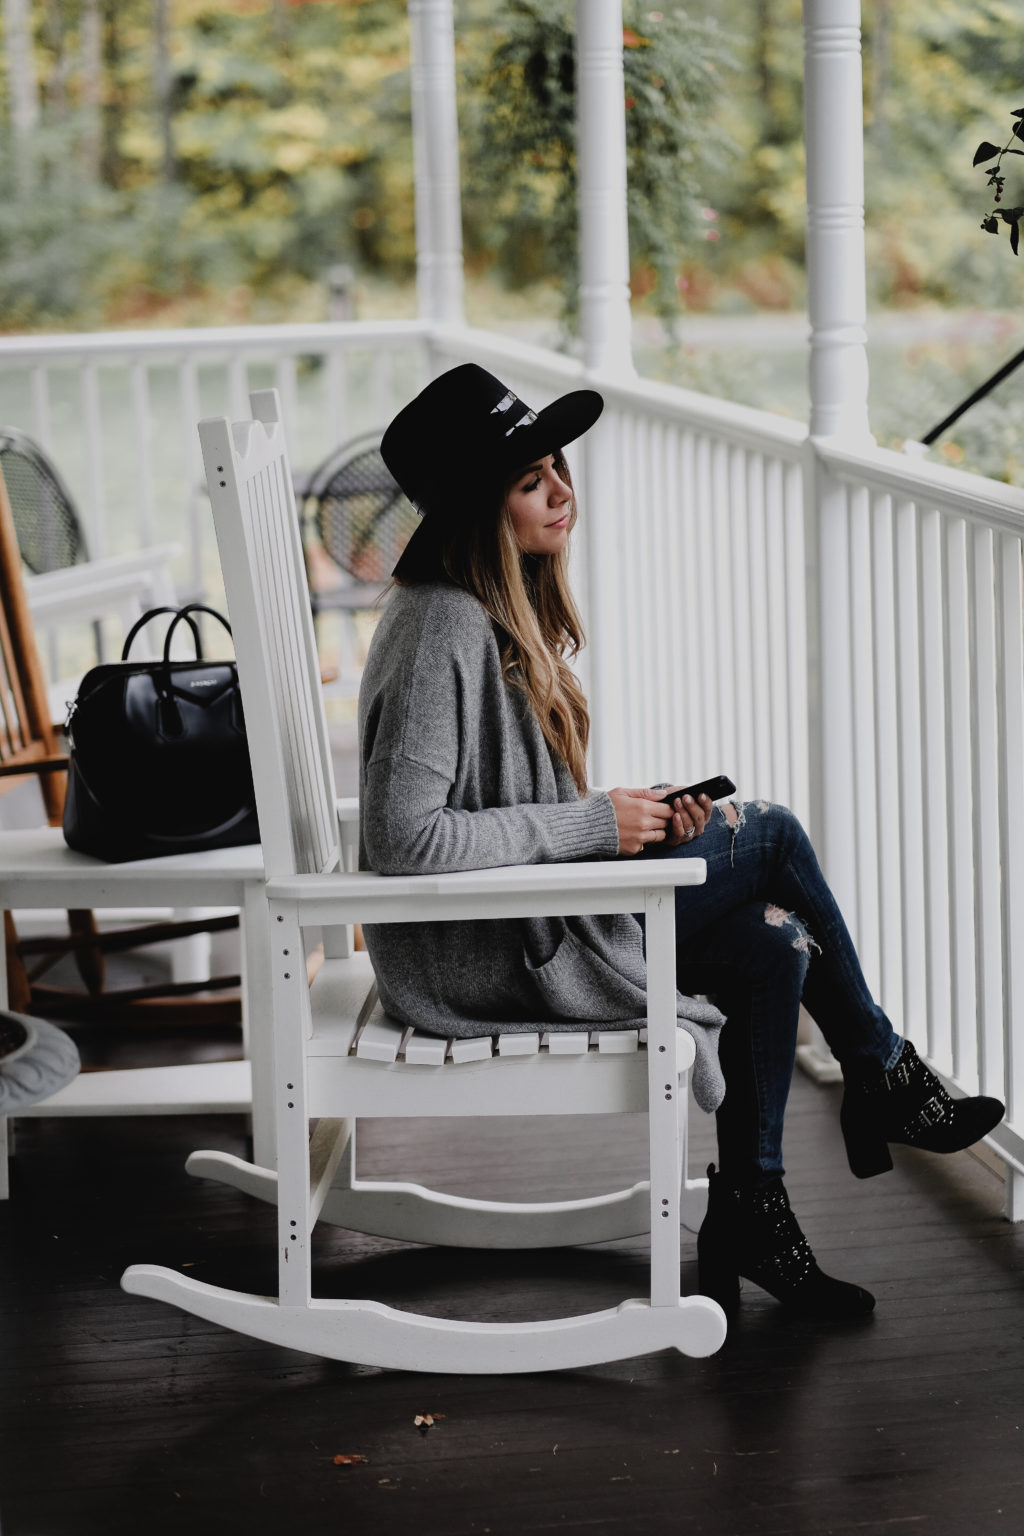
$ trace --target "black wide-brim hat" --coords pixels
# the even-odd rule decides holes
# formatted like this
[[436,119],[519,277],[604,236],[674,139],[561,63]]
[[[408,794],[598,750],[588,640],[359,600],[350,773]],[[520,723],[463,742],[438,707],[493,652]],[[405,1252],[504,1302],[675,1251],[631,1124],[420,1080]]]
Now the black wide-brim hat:
[[604,403],[600,393],[587,389],[570,392],[535,413],[508,387],[482,367],[471,363],[457,366],[432,381],[394,418],[384,433],[380,450],[386,465],[411,502],[422,512],[444,511],[445,487],[462,480],[468,471],[485,476],[490,484],[504,483],[515,470],[564,447],[585,433],[599,418]]

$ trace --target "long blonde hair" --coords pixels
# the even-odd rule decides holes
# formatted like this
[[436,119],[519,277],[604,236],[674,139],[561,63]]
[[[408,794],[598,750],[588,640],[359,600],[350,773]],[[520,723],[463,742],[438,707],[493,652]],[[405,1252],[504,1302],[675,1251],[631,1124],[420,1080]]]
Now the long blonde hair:
[[[475,595],[495,625],[505,678],[527,696],[548,744],[565,762],[581,795],[587,790],[586,761],[590,722],[586,699],[569,663],[585,645],[583,626],[569,585],[567,547],[551,555],[525,555],[518,544],[507,502],[508,485],[496,495],[497,511],[489,517],[475,497],[472,506],[452,507],[450,503],[438,514],[427,513],[426,523],[414,543],[415,549],[429,529],[433,534],[427,549],[417,550],[416,562],[401,560],[395,570],[395,580],[402,583],[445,578]],[[556,464],[563,479],[572,487],[565,460],[556,452]],[[570,530],[577,518],[575,499],[571,504]]]

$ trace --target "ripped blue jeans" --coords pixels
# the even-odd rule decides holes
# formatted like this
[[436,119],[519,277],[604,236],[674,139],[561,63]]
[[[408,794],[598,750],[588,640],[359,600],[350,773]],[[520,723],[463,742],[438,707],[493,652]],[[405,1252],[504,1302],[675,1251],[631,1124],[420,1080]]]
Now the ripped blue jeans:
[[722,805],[715,806],[704,834],[673,849],[649,844],[643,857],[704,858],[708,868],[707,884],[676,890],[677,981],[683,993],[709,995],[727,1016],[719,1047],[727,1094],[716,1116],[721,1171],[732,1180],[760,1183],[781,1175],[783,1118],[794,1066],[799,1009],[802,1000],[841,1064],[861,1058],[890,1069],[898,1059],[904,1043],[869,992],[849,933],[802,825],[787,808],[764,801],[736,802],[737,822],[731,826]]

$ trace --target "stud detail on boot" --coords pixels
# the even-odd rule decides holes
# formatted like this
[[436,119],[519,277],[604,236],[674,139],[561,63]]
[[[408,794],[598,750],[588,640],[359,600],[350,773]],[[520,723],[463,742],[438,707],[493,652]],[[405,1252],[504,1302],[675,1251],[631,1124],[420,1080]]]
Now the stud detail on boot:
[[919,1058],[913,1045],[905,1041],[898,1063],[887,1071],[880,1068],[843,1066],[846,1085],[841,1112],[841,1125],[851,1170],[857,1177],[867,1178],[893,1167],[887,1143],[900,1143],[939,1153],[957,1152],[977,1142],[1000,1122],[1006,1110],[1001,1101],[983,1095],[954,1100],[937,1077]]
[[711,1166],[709,1170],[709,1208],[698,1237],[699,1282],[701,1292],[716,1299],[730,1318],[739,1306],[739,1277],[752,1281],[785,1305],[811,1316],[839,1319],[866,1314],[874,1308],[874,1297],[861,1287],[829,1277],[819,1267],[792,1210],[781,1177],[761,1187],[729,1182]]

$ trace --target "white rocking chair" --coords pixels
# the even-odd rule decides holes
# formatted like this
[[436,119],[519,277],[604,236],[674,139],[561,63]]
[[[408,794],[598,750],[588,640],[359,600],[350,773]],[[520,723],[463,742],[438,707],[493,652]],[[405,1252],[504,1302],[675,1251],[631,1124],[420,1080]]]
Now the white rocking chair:
[[[709,1297],[680,1297],[680,1222],[697,1223],[706,1200],[705,1183],[684,1181],[687,1086],[695,1047],[676,1021],[673,886],[706,878],[700,860],[555,864],[408,877],[353,872],[353,826],[337,817],[308,593],[276,391],[251,395],[255,422],[205,421],[200,429],[245,703],[264,847],[274,1022],[276,1173],[215,1152],[192,1154],[188,1171],[218,1179],[278,1205],[279,1295],[271,1298],[213,1286],[160,1266],[133,1265],[122,1286],[263,1340],[350,1362],[412,1370],[493,1373],[559,1369],[636,1356],[671,1347],[696,1357],[714,1352],[726,1337],[725,1315]],[[646,911],[649,989],[646,1031],[558,1033],[447,1041],[399,1026],[381,1012],[367,955],[350,951],[350,924]],[[499,1323],[445,1319],[400,1311],[371,1299],[316,1299],[311,1295],[310,1234],[318,1218],[366,1233],[417,1242],[499,1249],[582,1244],[651,1233],[651,1294],[615,1308],[551,1321]],[[355,1167],[355,1123],[362,1116],[563,1115],[647,1111],[650,1130],[650,1180],[606,1196],[544,1204],[514,1204],[450,1196],[413,1184],[360,1180]],[[327,958],[310,988],[304,961],[304,929],[323,927]]]

